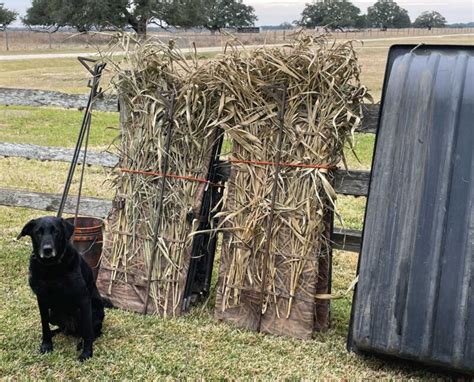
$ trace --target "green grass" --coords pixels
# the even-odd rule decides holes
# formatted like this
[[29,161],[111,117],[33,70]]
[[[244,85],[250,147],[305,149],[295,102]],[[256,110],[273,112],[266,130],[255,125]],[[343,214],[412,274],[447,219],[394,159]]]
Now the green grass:
[[[60,335],[54,339],[55,352],[41,356],[38,351],[40,340],[40,321],[35,299],[27,284],[27,266],[30,249],[28,239],[19,242],[12,240],[26,220],[43,214],[29,210],[0,207],[0,253],[0,293],[3,303],[0,308],[0,378],[18,379],[97,380],[131,380],[175,378],[204,378],[211,379],[236,378],[294,379],[307,378],[417,378],[431,376],[423,369],[372,358],[363,358],[346,352],[345,346],[350,308],[350,297],[332,302],[332,329],[325,333],[318,334],[314,340],[306,341],[258,334],[217,323],[213,320],[211,304],[194,308],[189,314],[177,319],[163,319],[117,310],[107,310],[103,336],[96,342],[92,359],[81,365],[76,359],[75,340]],[[352,277],[356,254],[336,253],[334,263],[335,280],[333,285],[336,292],[345,288]]]
[[[82,121],[83,112],[76,110],[67,110],[56,108],[47,108],[0,106],[0,141],[4,142],[21,143],[27,143],[45,146],[51,146],[74,147]],[[90,140],[90,144],[98,148],[107,148],[109,145],[118,134],[118,113],[94,112]]]
[[[409,366],[403,363],[356,356],[347,352],[345,348],[351,305],[351,295],[332,302],[331,329],[309,341],[263,335],[238,329],[213,321],[213,297],[206,305],[196,307],[188,314],[178,319],[167,320],[118,310],[107,310],[103,336],[96,342],[94,357],[83,365],[76,360],[75,341],[62,335],[54,339],[55,350],[52,354],[40,355],[38,351],[40,340],[40,320],[34,297],[27,284],[29,255],[31,250],[29,240],[15,241],[16,236],[25,222],[32,218],[44,215],[44,212],[17,208],[0,207],[0,298],[3,302],[0,306],[0,379],[85,380],[130,380],[178,378],[239,379],[302,379],[331,378],[386,379],[433,378],[438,377],[424,368]],[[40,145],[74,147],[82,116],[80,111],[46,108],[0,107],[0,141],[36,144]],[[0,159],[0,187],[15,187],[46,192],[60,192],[67,170],[67,164],[30,161],[14,158]],[[25,75],[24,86],[31,87],[81,90],[74,73],[68,89],[67,66],[73,64],[74,60],[59,60],[42,79],[43,83],[35,79],[37,60],[15,70],[15,66],[8,67],[0,63],[0,87],[6,79],[14,86],[23,81],[20,77]],[[358,255],[352,253],[335,251],[333,263],[333,291],[337,293],[345,290],[354,277]],[[91,147],[97,150],[106,148],[118,132],[107,128],[118,126],[118,114],[96,113],[93,120]],[[366,198],[339,197],[337,204],[346,228],[361,229]],[[370,135],[355,134],[356,155],[345,150],[349,167],[355,169],[370,169],[374,137]],[[103,183],[107,176],[102,169],[91,167],[86,171],[85,195],[111,198],[113,193],[108,184]],[[381,66],[367,56],[362,57],[368,65],[375,65],[377,76]],[[380,89],[380,79],[369,78],[374,88]],[[63,78],[59,81],[52,74],[57,70]],[[28,80],[39,86],[28,86]]]
[[[28,257],[31,250],[29,240],[14,241],[24,222],[46,213],[22,208],[0,207],[0,297],[3,302],[0,308],[0,378],[19,379],[25,378],[69,380],[122,379],[205,378],[213,379],[236,378],[294,379],[307,378],[415,378],[431,376],[422,368],[414,368],[401,362],[390,362],[372,358],[363,358],[347,352],[345,348],[351,305],[351,294],[332,303],[331,329],[308,341],[257,334],[213,321],[214,290],[208,304],[195,307],[189,314],[177,319],[168,320],[117,310],[107,310],[103,336],[96,342],[94,358],[84,364],[78,364],[74,339],[60,336],[54,339],[55,350],[52,354],[40,355],[38,351],[40,340],[40,322],[35,299],[27,284]],[[73,147],[82,113],[72,110],[40,109],[20,107],[10,108],[0,108],[0,141],[25,142],[44,145]],[[67,169],[67,164],[31,161],[14,158],[0,159],[0,187],[19,187],[38,191],[60,192]],[[333,291],[337,293],[345,290],[355,276],[357,254],[335,251],[333,266]],[[118,133],[106,127],[118,125],[118,115],[106,113],[95,113],[90,146],[96,149],[106,146]],[[365,198],[340,197],[338,203],[346,227],[361,229]],[[103,183],[107,176],[102,169],[91,167],[86,172],[85,195],[111,198],[113,193],[108,184]],[[357,163],[354,155],[347,153],[350,167],[369,168],[374,137],[356,134]],[[218,258],[214,271],[215,276],[218,265]]]
[[[69,167],[69,163],[53,162],[41,162],[33,160],[20,159],[16,158],[4,158],[0,160],[0,187],[5,187],[17,189],[32,190],[40,192],[62,194],[64,183],[66,179]],[[110,170],[95,166],[89,166],[85,168],[84,182],[82,192],[83,196],[112,199],[115,192],[111,189],[110,176]],[[76,171],[76,175],[71,185],[70,194],[77,195],[79,186],[79,178],[81,167],[79,166]],[[12,171],[12,169],[17,169],[17,171]]]
[[370,170],[372,162],[373,149],[375,140],[375,135],[371,134],[366,134],[356,133],[354,136],[354,150],[347,147],[345,151],[345,154],[348,166],[350,169],[359,170]]
[[60,48],[54,47],[51,49],[47,48],[35,49],[17,49],[6,51],[0,51],[0,56],[28,55],[43,54],[56,54],[79,53],[95,53],[96,49],[89,47],[84,46],[82,47],[66,47],[62,49]]
[[87,82],[90,76],[77,59],[71,58],[62,58],[60,59],[38,59],[14,61],[0,61],[0,87],[7,87],[32,89],[53,90],[69,93],[87,93]]

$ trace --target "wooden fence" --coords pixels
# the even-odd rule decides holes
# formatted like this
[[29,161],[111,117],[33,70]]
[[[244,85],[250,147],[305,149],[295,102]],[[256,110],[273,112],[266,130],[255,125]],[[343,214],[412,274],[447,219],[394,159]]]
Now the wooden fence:
[[[39,33],[35,31],[7,29],[0,34],[0,38],[4,39],[5,44],[0,43],[0,50],[8,50],[7,45],[11,50],[64,49],[87,49],[93,46],[106,46],[109,41],[109,36],[94,33],[82,34],[71,32],[59,31],[55,33]],[[380,28],[369,28],[361,30],[355,30],[333,31],[333,37],[341,39],[368,39],[391,38],[403,38],[413,36],[425,36],[467,34],[474,33],[474,28],[433,28],[429,30],[425,28],[407,28],[380,30]],[[163,30],[150,30],[148,35],[166,42],[173,39],[180,48],[189,48],[193,42],[198,47],[224,46],[228,38],[218,33],[213,34],[207,30],[197,31],[193,30],[187,31],[168,32]],[[262,43],[271,44],[284,43],[291,35],[295,33],[295,29],[291,30],[283,29],[262,30],[257,33],[237,33],[233,30],[227,31],[236,34],[245,45],[262,44]],[[305,33],[322,33],[324,28],[307,29]]]
[[[33,90],[0,88],[0,105],[21,106],[55,106],[78,109],[84,108],[87,102],[87,96],[81,95],[69,95],[58,92]],[[0,157],[15,157],[44,161],[71,162],[74,149],[40,146],[28,144],[16,144],[0,142]],[[47,211],[57,211],[62,195],[0,188],[0,205],[14,207],[23,207]],[[370,175],[370,171],[342,170],[338,169],[335,174],[335,189],[338,194],[362,197],[367,197]],[[349,251],[358,252],[360,248],[361,231],[335,228],[332,237],[334,248]],[[81,197],[81,212],[85,215],[99,217],[105,217],[111,209],[112,201],[104,199]],[[364,117],[362,127],[357,131],[363,133],[376,133],[379,105],[365,105],[364,110]],[[114,154],[103,152],[88,152],[86,164],[111,168],[117,164],[118,158]],[[118,112],[118,103],[115,97],[108,96],[97,101],[96,109],[103,111]],[[65,209],[65,213],[74,213],[77,197],[71,195],[68,199]]]

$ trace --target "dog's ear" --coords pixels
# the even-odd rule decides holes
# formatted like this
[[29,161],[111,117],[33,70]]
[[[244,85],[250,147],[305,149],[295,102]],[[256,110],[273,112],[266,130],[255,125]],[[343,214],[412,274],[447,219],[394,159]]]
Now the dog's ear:
[[23,228],[19,235],[17,236],[17,240],[18,240],[25,236],[31,236],[34,228],[37,222],[36,218],[32,220],[30,220]]
[[74,232],[74,225],[68,221],[61,219],[62,225],[63,225],[66,239],[69,240],[72,236]]

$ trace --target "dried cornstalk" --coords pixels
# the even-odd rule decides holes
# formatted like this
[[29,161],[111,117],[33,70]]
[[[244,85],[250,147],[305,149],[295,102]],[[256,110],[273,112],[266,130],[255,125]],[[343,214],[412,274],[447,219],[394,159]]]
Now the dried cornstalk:
[[[206,118],[212,111],[208,100],[198,87],[189,82],[189,77],[194,69],[180,52],[167,45],[149,42],[133,42],[135,49],[128,51],[130,40],[125,37],[117,45],[126,52],[121,61],[111,60],[115,68],[114,85],[120,93],[123,107],[127,111],[122,126],[119,167],[114,180],[117,191],[116,204],[122,203],[122,207],[115,210],[108,232],[108,239],[102,262],[104,271],[99,283],[107,294],[116,297],[116,305],[142,312],[152,257],[156,258],[151,273],[148,311],[166,316],[174,316],[180,313],[192,242],[188,236],[196,230],[197,221],[189,222],[188,217],[191,209],[199,210],[199,201],[194,198],[201,184],[199,180],[206,177],[212,145],[213,128]],[[158,217],[165,159],[168,155],[168,168],[164,186],[162,212]],[[166,134],[170,113],[173,117],[169,151],[165,150]],[[154,226],[160,227],[155,249],[153,247]],[[124,296],[120,294],[125,285],[133,296]],[[174,110],[170,111],[170,93],[174,94]],[[140,300],[127,305],[127,298]]]
[[[340,164],[344,144],[358,126],[362,115],[361,102],[366,92],[359,82],[359,67],[351,42],[330,45],[324,38],[315,39],[303,36],[284,49],[264,48],[249,52],[234,50],[214,63],[214,83],[222,89],[218,122],[232,141],[233,172],[223,210],[220,214],[221,224],[228,232],[224,241],[217,300],[216,314],[218,318],[235,322],[241,326],[257,329],[256,321],[262,320],[262,330],[278,334],[292,334],[306,338],[311,331],[318,272],[318,257],[329,240],[324,218],[334,206],[335,194],[330,173],[327,169],[281,166],[278,183],[271,237],[266,234],[266,227],[271,214],[271,194],[275,173],[275,166],[257,162],[275,162],[278,155],[278,102],[268,90],[268,86],[282,84],[286,86],[288,100],[284,117],[284,136],[280,163],[318,165],[329,168]],[[266,266],[268,271],[265,284],[263,306],[258,306],[260,301],[256,296],[262,291],[262,276]],[[290,321],[303,322],[304,329],[293,328]],[[269,240],[271,244],[268,259],[264,249]],[[239,161],[251,161],[256,163],[239,163]]]
[[[232,174],[220,216],[219,230],[226,231],[219,279],[216,316],[229,320],[237,308],[241,326],[251,327],[252,314],[264,315],[263,330],[284,333],[275,321],[281,320],[306,321],[306,326],[298,336],[306,336],[313,324],[319,255],[328,245],[327,215],[334,207],[335,194],[328,169],[281,166],[278,181],[271,238],[266,235],[275,170],[276,166],[235,161],[275,162],[277,155],[278,98],[271,94],[273,85],[285,85],[287,99],[281,157],[281,163],[335,166],[341,161],[344,145],[359,124],[362,115],[361,102],[366,92],[359,80],[360,71],[352,43],[331,44],[325,39],[301,36],[284,48],[263,48],[248,52],[231,46],[227,53],[199,67],[194,60],[191,65],[176,49],[157,43],[139,43],[133,51],[128,51],[129,41],[124,39],[119,45],[126,50],[122,63],[115,63],[120,75],[115,82],[129,108],[124,125],[121,149],[121,167],[161,172],[167,109],[166,97],[158,96],[171,90],[177,92],[169,172],[181,176],[204,177],[212,142],[210,138],[217,127],[223,129],[231,143]],[[157,184],[160,178],[119,172],[116,177],[117,199],[124,199],[124,208],[118,210],[111,228],[111,252],[105,256],[105,265],[113,270],[107,288],[110,292],[118,282],[143,284],[153,250],[157,250],[157,261],[152,273],[151,295],[155,312],[171,315],[178,314],[189,257],[190,240],[196,228],[185,223],[200,183],[167,178],[164,213],[156,217]],[[152,228],[157,218],[162,219],[163,232],[156,248],[151,248]],[[265,261],[268,272],[263,306],[258,306]],[[270,240],[269,257],[263,249]]]

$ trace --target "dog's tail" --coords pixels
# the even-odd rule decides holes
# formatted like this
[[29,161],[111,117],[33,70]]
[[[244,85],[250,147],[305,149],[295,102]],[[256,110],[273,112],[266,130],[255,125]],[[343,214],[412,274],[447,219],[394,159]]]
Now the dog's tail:
[[105,308],[114,309],[115,307],[109,298],[101,296],[101,298]]

